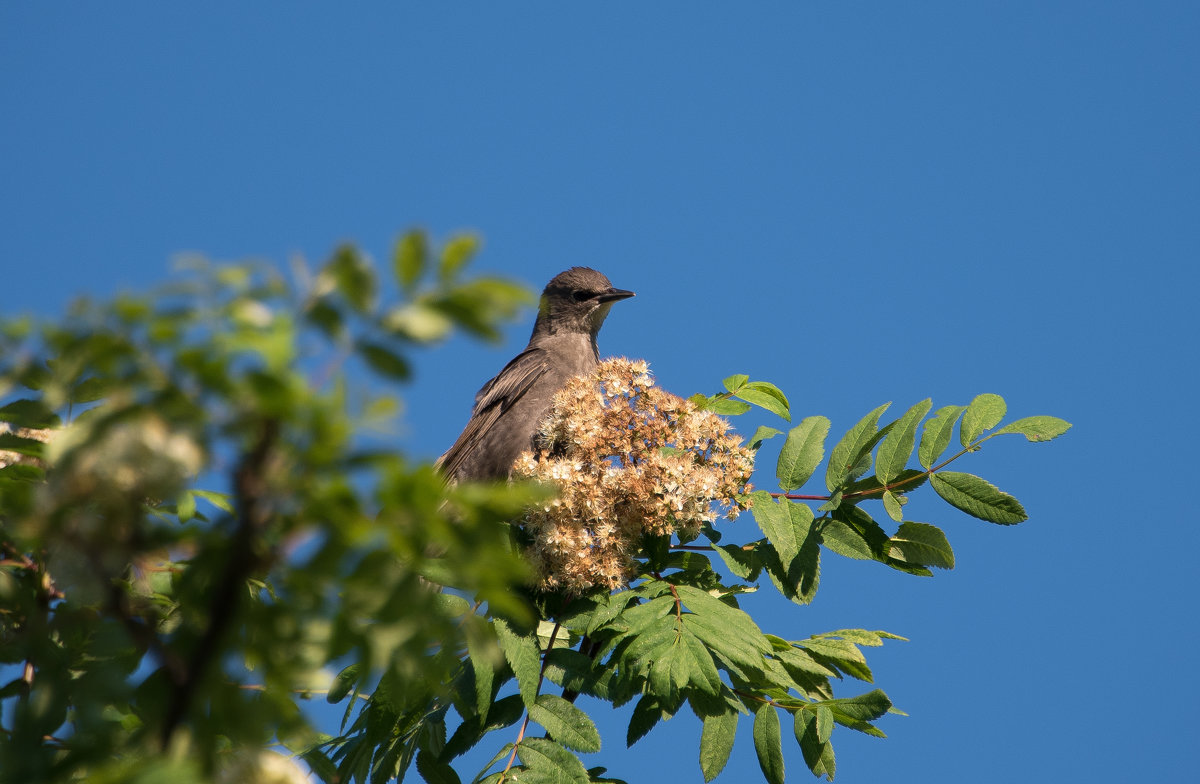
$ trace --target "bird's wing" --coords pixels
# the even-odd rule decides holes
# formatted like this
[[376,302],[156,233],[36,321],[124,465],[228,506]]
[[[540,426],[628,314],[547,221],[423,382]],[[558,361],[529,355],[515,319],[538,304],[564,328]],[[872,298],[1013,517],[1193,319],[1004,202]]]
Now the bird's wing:
[[463,431],[453,445],[439,459],[437,463],[446,477],[454,477],[472,450],[501,415],[523,396],[549,368],[548,353],[542,348],[527,348],[510,361],[501,372],[482,387],[477,394],[471,417]]

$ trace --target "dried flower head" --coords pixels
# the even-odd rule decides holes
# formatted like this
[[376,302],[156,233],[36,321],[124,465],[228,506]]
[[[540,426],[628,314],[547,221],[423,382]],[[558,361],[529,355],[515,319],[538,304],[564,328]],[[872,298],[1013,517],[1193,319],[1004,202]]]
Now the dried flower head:
[[753,467],[753,455],[730,430],[728,422],[709,411],[697,410],[692,403],[655,387],[646,362],[621,359],[603,361],[594,372],[572,379],[555,397],[551,411],[539,430],[539,451],[523,453],[514,464],[514,476],[554,482],[560,488],[557,498],[529,509],[523,523],[532,540],[528,553],[541,574],[543,588],[580,592],[597,585],[615,590],[632,576],[635,556],[644,535],[694,534],[723,513],[733,520],[740,509],[734,496],[745,492]]

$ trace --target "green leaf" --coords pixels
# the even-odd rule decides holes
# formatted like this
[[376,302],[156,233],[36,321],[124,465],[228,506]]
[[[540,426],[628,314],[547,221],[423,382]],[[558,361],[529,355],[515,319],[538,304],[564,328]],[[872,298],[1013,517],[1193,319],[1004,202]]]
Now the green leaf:
[[720,395],[705,399],[698,407],[711,411],[716,414],[723,416],[735,416],[743,414],[750,410],[751,406],[747,403],[740,401],[732,400]]
[[1055,417],[1042,415],[1023,418],[1010,423],[996,432],[998,434],[1018,433],[1023,435],[1031,442],[1041,442],[1051,440],[1063,434],[1072,427],[1071,423]]
[[587,784],[589,777],[586,769],[581,761],[573,754],[555,741],[544,738],[525,738],[517,746],[517,754],[523,764],[532,772],[547,775],[547,781],[563,782],[567,784]]
[[699,761],[705,782],[711,782],[726,766],[734,744],[738,719],[738,711],[728,710],[727,712],[704,716],[703,727],[700,743]]
[[928,413],[933,403],[928,398],[914,405],[897,420],[886,435],[878,448],[875,475],[884,486],[893,480],[905,467],[914,447],[916,432],[921,420]]
[[393,272],[403,291],[411,294],[424,271],[428,261],[427,243],[424,233],[417,231],[407,233],[397,240],[393,249]]
[[327,703],[334,704],[339,702],[349,694],[357,684],[361,668],[361,664],[355,663],[344,668],[334,679],[326,695]]
[[202,498],[219,509],[229,514],[233,514],[234,510],[230,494],[194,489],[189,491],[193,495]]
[[375,278],[373,269],[356,247],[346,244],[336,249],[332,258],[327,264],[322,273],[322,277],[327,277],[350,305],[359,312],[365,312],[369,310],[375,295]]
[[890,406],[890,402],[878,407],[864,417],[842,437],[831,453],[826,475],[826,485],[828,490],[832,492],[840,488],[854,473],[878,430],[877,424],[880,416]]
[[25,399],[19,399],[0,407],[0,421],[9,423],[15,427],[37,429],[54,428],[62,424],[58,416],[39,400]]
[[1002,397],[994,394],[986,393],[977,396],[968,406],[963,416],[960,431],[960,442],[964,447],[969,446],[985,431],[995,427],[1001,420],[1006,412],[1006,404]]
[[190,492],[184,492],[180,497],[176,507],[176,514],[178,519],[181,523],[189,521],[196,517],[196,502],[195,495]]
[[662,717],[662,712],[654,695],[645,694],[635,706],[631,716],[627,731],[627,748],[631,746],[647,734],[658,722]]
[[493,623],[501,649],[517,680],[522,701],[529,707],[536,703],[538,684],[540,677],[540,657],[536,641],[530,637],[519,636],[501,619],[496,619]]
[[748,383],[732,391],[735,397],[762,408],[775,414],[786,420],[790,421],[790,407],[785,394],[774,385],[768,382],[757,381]]
[[787,493],[804,485],[824,457],[824,441],[828,434],[831,422],[824,416],[812,416],[804,419],[795,427],[790,430],[779,456],[777,466],[777,476],[780,488]]
[[[822,521],[819,530],[821,541],[829,550],[842,556],[860,560],[880,560],[883,554],[885,545],[888,540],[886,533],[864,512],[860,515],[849,515],[840,510],[832,517]],[[846,507],[860,511],[856,507]]]
[[927,469],[931,468],[935,462],[945,451],[949,445],[953,435],[953,429],[965,407],[958,405],[949,405],[941,408],[928,420],[924,424],[924,428],[918,451],[918,458],[921,466]]
[[749,376],[744,374],[732,375],[724,379],[722,383],[725,389],[731,393],[736,392],[744,386],[749,380]]
[[690,628],[685,628],[680,637],[680,660],[685,663],[688,681],[702,692],[714,695],[720,694],[723,685],[718,671],[709,650]]
[[885,715],[892,706],[891,701],[882,690],[876,689],[865,694],[849,698],[843,698],[823,701],[821,705],[828,708],[832,713],[834,721],[846,727],[877,736],[883,736],[881,732],[868,723]]
[[455,279],[460,272],[477,252],[479,245],[479,239],[473,234],[460,234],[450,239],[445,245],[442,251],[438,272],[439,278],[443,283],[447,283]]
[[495,668],[493,662],[495,646],[485,645],[483,641],[476,639],[475,635],[467,635],[467,642],[469,662],[472,670],[475,696],[474,709],[481,722],[486,721],[491,704],[495,677]]
[[898,522],[903,521],[903,513],[901,501],[892,491],[888,490],[883,493],[882,500],[885,511],[892,520]]
[[932,475],[930,481],[936,492],[949,503],[964,512],[985,521],[1006,525],[1019,523],[1027,519],[1027,515],[1021,504],[1015,498],[979,477],[968,473],[942,471]]
[[440,311],[422,302],[415,302],[410,304],[393,308],[384,316],[382,324],[389,332],[409,340],[420,343],[431,343],[443,338],[453,329],[454,321]]
[[411,368],[407,360],[388,347],[382,344],[359,340],[356,346],[368,366],[384,377],[399,380],[407,380],[411,375]]
[[[828,730],[822,740],[823,721],[820,717],[821,707],[814,710],[797,710],[794,719],[794,733],[802,751],[806,764],[814,775],[832,780],[836,769],[833,747],[829,741]],[[832,714],[826,707],[823,714],[829,718],[823,720],[832,725]]]
[[756,708],[753,729],[753,737],[760,768],[769,784],[783,784],[785,779],[784,762],[779,719],[775,707],[761,702]]
[[836,638],[839,634],[835,632],[830,635],[815,635],[807,639],[797,641],[797,644],[809,652],[821,663],[835,668],[859,680],[871,683],[873,677],[864,655],[852,641]]
[[598,752],[601,747],[601,739],[595,724],[582,710],[561,697],[548,694],[538,695],[535,705],[529,707],[530,718],[546,729],[557,742],[570,749],[582,752]]
[[891,537],[889,553],[892,558],[912,564],[948,569],[954,569],[954,556],[950,545],[943,531],[936,526],[915,522],[905,522],[899,528],[896,534]]
[[416,754],[416,766],[419,774],[426,784],[462,784],[457,774],[448,764],[441,762],[428,750],[422,749]]
[[778,429],[760,425],[751,438],[748,443],[748,448],[755,451],[759,449],[763,442],[781,433]]

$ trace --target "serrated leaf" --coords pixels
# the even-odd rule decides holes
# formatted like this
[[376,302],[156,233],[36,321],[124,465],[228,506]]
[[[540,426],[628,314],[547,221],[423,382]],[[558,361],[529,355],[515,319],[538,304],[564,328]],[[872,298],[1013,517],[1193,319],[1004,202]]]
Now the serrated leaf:
[[722,686],[720,676],[709,650],[697,636],[689,629],[684,629],[680,638],[681,647],[680,660],[686,664],[687,681],[704,693],[715,695],[720,694]]
[[780,488],[786,493],[804,486],[824,457],[824,442],[830,427],[830,420],[822,416],[812,416],[804,419],[795,427],[790,430],[780,453],[777,464],[777,476]]
[[975,397],[969,405],[963,415],[960,431],[960,442],[964,447],[968,446],[985,431],[995,427],[1002,419],[1006,411],[1006,404],[1001,396],[989,393],[985,393]]
[[476,639],[475,635],[467,635],[468,660],[472,670],[475,701],[474,708],[481,722],[485,722],[492,703],[492,694],[495,676],[495,668],[493,662],[495,647],[485,645],[483,641]]
[[849,698],[842,698],[824,701],[820,704],[832,712],[834,721],[844,726],[871,734],[882,735],[876,728],[864,725],[885,715],[893,704],[882,690],[876,689],[865,694]]
[[894,558],[912,564],[948,569],[954,569],[954,556],[950,545],[943,531],[936,526],[917,522],[905,522],[899,528],[896,534],[891,537],[889,554]]
[[416,766],[419,774],[426,784],[462,784],[456,772],[448,765],[439,761],[429,750],[421,749],[416,756]]
[[523,764],[533,772],[544,773],[550,777],[550,781],[563,782],[574,784],[587,784],[589,777],[586,769],[578,757],[555,741],[544,738],[525,738],[517,746],[517,754]]
[[404,234],[395,244],[393,250],[393,272],[403,291],[410,294],[423,273],[428,261],[426,237],[422,232],[415,231]]
[[880,444],[877,453],[875,474],[882,484],[886,485],[904,469],[911,455],[914,446],[916,433],[921,420],[928,412],[932,405],[932,400],[928,398],[914,405],[894,423]]
[[749,376],[744,374],[736,374],[723,379],[722,383],[725,389],[729,392],[735,392],[742,388],[749,380]]
[[826,475],[826,488],[832,492],[841,487],[857,468],[878,430],[878,420],[882,414],[890,405],[890,401],[878,407],[869,413],[845,434],[831,452]]
[[732,710],[723,713],[704,716],[699,756],[700,765],[705,782],[710,782],[724,769],[733,748],[738,720],[738,713]]
[[538,695],[536,702],[529,710],[530,718],[545,728],[556,741],[569,749],[582,752],[595,752],[601,749],[601,738],[595,725],[585,712],[561,697],[548,694]]
[[885,511],[892,520],[898,522],[903,521],[903,512],[900,500],[892,491],[888,490],[883,493],[882,500]]
[[517,635],[502,619],[496,619],[493,623],[501,649],[517,680],[521,698],[527,708],[535,703],[540,675],[540,657],[537,644],[533,638]]
[[950,405],[938,409],[934,416],[925,422],[921,440],[918,449],[918,459],[921,466],[927,469],[931,468],[935,462],[947,449],[953,436],[954,427],[966,406]]
[[781,433],[783,431],[771,427],[760,425],[751,438],[748,443],[748,448],[757,451],[765,441]]
[[783,784],[785,776],[779,717],[775,708],[768,704],[760,703],[756,709],[753,730],[755,749],[761,770],[769,784]]
[[[822,729],[818,717],[820,708],[813,710],[799,710],[794,715],[794,734],[801,748],[806,764],[814,775],[832,780],[835,772],[835,763],[833,749],[827,733],[822,741]],[[832,714],[826,709],[825,713],[830,724],[832,723]]]
[[771,412],[790,422],[790,407],[787,399],[783,392],[774,385],[768,382],[757,381],[748,383],[733,392],[735,397]]
[[964,512],[985,521],[1006,525],[1019,523],[1027,519],[1027,515],[1021,504],[1012,496],[1000,490],[995,486],[979,477],[968,473],[942,471],[931,475],[931,483],[936,492],[949,503]]
[[859,559],[881,560],[886,557],[888,537],[882,528],[864,511],[857,507],[846,505],[835,510],[832,518],[823,521],[820,528],[821,542],[832,551],[842,556]]
[[644,695],[635,706],[631,716],[627,731],[627,748],[631,746],[643,737],[655,726],[662,717],[662,713],[655,698],[651,695]]
[[1051,440],[1063,434],[1072,427],[1071,423],[1055,417],[1042,415],[1019,419],[998,430],[996,434],[1018,433],[1023,435],[1031,442],[1041,442]]

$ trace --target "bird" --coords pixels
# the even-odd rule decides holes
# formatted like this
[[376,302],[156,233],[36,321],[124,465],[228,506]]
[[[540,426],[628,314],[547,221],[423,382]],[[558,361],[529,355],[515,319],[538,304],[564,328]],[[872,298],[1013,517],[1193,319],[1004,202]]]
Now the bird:
[[503,480],[509,478],[514,461],[522,452],[536,448],[537,429],[548,413],[554,396],[571,378],[589,372],[599,364],[598,333],[614,302],[635,296],[633,291],[614,288],[607,276],[591,268],[575,266],[554,276],[541,293],[538,313],[528,345],[478,391],[469,420],[453,445],[435,463],[448,482]]

